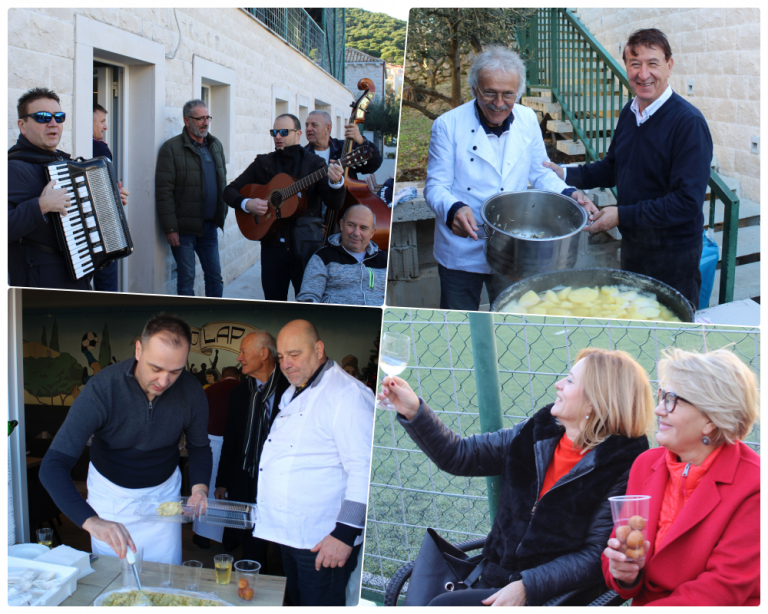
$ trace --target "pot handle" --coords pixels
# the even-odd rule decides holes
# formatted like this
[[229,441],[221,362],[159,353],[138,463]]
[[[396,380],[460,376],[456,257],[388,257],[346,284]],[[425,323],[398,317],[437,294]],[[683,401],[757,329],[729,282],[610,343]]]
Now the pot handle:
[[479,240],[487,240],[491,238],[493,234],[493,230],[489,233],[485,224],[481,223],[482,224],[478,224],[478,230],[477,235]]

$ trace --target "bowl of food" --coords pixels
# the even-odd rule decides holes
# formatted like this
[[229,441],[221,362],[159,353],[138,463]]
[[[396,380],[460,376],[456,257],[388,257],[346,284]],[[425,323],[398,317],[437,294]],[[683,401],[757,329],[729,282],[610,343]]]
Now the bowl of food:
[[499,295],[492,305],[492,311],[506,313],[639,320],[656,320],[676,322],[694,322],[694,309],[690,302],[675,289],[653,278],[628,271],[600,268],[589,268],[564,271],[554,271],[533,276],[513,284]]
[[[169,588],[144,587],[143,592],[151,601],[153,606],[229,606],[233,605],[212,594]],[[93,606],[133,606],[138,605],[143,596],[134,588],[123,588],[99,595],[94,602]]]

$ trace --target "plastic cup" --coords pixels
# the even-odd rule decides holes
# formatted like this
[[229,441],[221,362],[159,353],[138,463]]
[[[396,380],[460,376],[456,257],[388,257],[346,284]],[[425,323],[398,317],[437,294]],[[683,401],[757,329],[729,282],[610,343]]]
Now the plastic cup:
[[620,551],[624,553],[628,562],[643,562],[645,555],[645,543],[648,539],[647,534],[647,527],[649,512],[649,505],[651,497],[647,495],[628,495],[609,498],[616,537],[621,544]]
[[159,587],[173,587],[173,568],[174,566],[171,560],[158,561],[159,579]]
[[183,562],[185,583],[186,590],[195,591],[199,591],[200,587],[199,584],[200,582],[201,570],[203,566],[202,562],[193,560]]
[[53,530],[50,528],[37,529],[36,533],[38,544],[44,545],[48,547],[49,549],[52,548]]
[[[138,589],[133,571],[130,564],[128,562],[126,557],[122,559],[120,559],[122,583],[124,587]],[[137,550],[134,554],[135,562],[135,566],[138,573],[142,573],[143,550],[142,546],[137,545]]]
[[253,603],[255,588],[258,578],[261,566],[259,562],[251,560],[242,560],[235,563],[234,567],[236,574],[236,578],[238,585],[238,597],[244,603]]
[[226,554],[219,554],[214,556],[214,562],[216,582],[223,585],[228,585],[230,581],[233,563],[233,556]]

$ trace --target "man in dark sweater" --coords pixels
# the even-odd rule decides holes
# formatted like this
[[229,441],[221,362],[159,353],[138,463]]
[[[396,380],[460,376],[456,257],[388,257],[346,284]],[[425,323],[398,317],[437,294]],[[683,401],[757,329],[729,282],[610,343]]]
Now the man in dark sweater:
[[673,66],[672,52],[665,35],[656,29],[634,31],[626,44],[624,55],[628,78],[636,96],[621,112],[607,155],[600,161],[566,170],[546,161],[544,165],[556,171],[567,184],[580,188],[617,187],[618,206],[605,208],[591,217],[595,223],[587,229],[592,233],[618,227],[622,236],[621,269],[650,276],[675,288],[698,308],[701,280],[699,264],[702,250],[703,206],[713,152],[712,139],[705,119],[700,111],[673,91],[667,82]]
[[[8,152],[8,258],[9,281],[11,286],[90,290],[90,274],[73,282],[67,268],[67,261],[54,229],[52,215],[66,215],[70,200],[65,190],[56,189],[56,182],[49,180],[43,164],[72,158],[69,154],[58,149],[67,115],[61,109],[59,96],[48,88],[35,88],[23,93],[17,104],[19,136],[17,142]],[[128,191],[120,186],[122,204],[127,205]]]
[[[304,191],[307,201],[307,207],[301,215],[295,215],[283,221],[277,233],[269,239],[261,241],[261,276],[264,299],[286,301],[290,283],[294,288],[295,295],[299,294],[304,270],[313,253],[322,246],[322,204],[336,211],[343,205],[345,194],[342,168],[337,162],[331,161],[327,179],[321,179]],[[275,152],[259,155],[237,179],[228,185],[224,193],[224,199],[229,206],[254,214],[259,219],[268,212],[267,200],[245,198],[239,194],[243,187],[250,184],[267,185],[277,174],[286,173],[297,181],[325,167],[323,159],[301,147],[299,143],[302,132],[300,120],[289,113],[276,118],[271,134],[274,140]]]
[[[241,341],[240,352],[237,358],[243,368],[241,382],[230,390],[226,415],[226,424],[216,480],[215,498],[255,504],[258,485],[257,471],[264,443],[278,412],[278,405],[283,394],[290,384],[276,364],[277,351],[275,338],[266,331],[259,331],[245,336]],[[224,549],[233,549],[238,541],[243,541],[243,558],[260,562],[264,573],[271,575],[283,575],[280,566],[272,566],[267,552],[271,544],[276,560],[280,559],[279,546],[267,540],[253,537],[251,531],[226,528],[224,535]]]
[[[192,375],[184,370],[191,343],[191,331],[185,321],[161,313],[148,321],[136,346],[135,359],[123,361],[103,369],[91,379],[74,402],[42,462],[39,478],[59,508],[76,524],[90,533],[93,553],[124,557],[129,546],[135,553],[138,545],[144,547],[144,560],[181,564],[181,523],[152,523],[135,514],[143,497],[167,502],[180,495],[179,442],[182,432],[186,433],[191,489],[190,503],[206,500],[211,472],[211,451],[207,437],[208,409],[204,392]],[[88,476],[88,501],[83,500],[69,475],[92,434],[91,461]]]
[[[93,113],[93,157],[106,157],[112,163],[112,154],[107,143],[103,140],[107,129],[107,110],[101,105],[95,103]],[[110,291],[114,292],[118,291],[117,282],[117,261],[112,261],[108,265],[94,273],[93,284],[94,290],[101,291]]]

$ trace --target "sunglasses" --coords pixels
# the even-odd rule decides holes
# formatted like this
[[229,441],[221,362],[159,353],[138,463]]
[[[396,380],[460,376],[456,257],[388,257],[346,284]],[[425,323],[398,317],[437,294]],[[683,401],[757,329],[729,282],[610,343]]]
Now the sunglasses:
[[53,113],[40,111],[35,113],[30,113],[23,116],[19,119],[24,119],[28,117],[32,117],[36,122],[41,124],[45,124],[50,123],[51,119],[55,119],[56,123],[61,123],[65,122],[66,116],[65,112],[59,112]]
[[269,132],[272,137],[276,137],[278,134],[283,137],[287,137],[290,132],[294,131],[298,131],[298,129],[270,129]]

